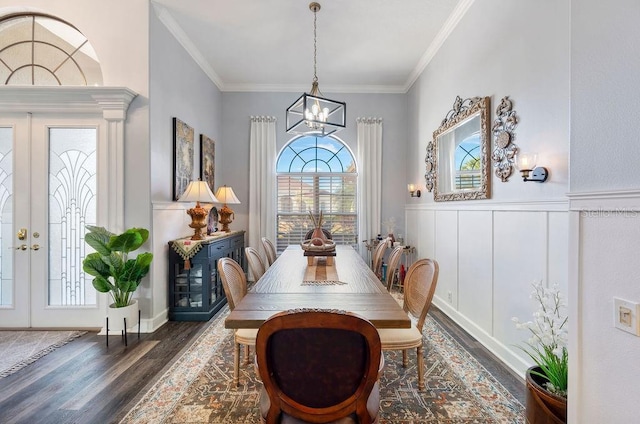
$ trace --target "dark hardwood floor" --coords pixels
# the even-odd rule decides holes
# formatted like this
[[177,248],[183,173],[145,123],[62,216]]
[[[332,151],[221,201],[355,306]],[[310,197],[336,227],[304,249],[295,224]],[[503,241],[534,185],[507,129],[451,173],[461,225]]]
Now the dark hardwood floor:
[[[169,322],[152,334],[142,334],[140,340],[131,334],[126,348],[118,336],[109,336],[109,347],[105,347],[105,337],[91,332],[56,350],[14,374],[0,380],[0,423],[48,424],[59,423],[98,424],[117,423],[157,379],[163,374],[163,370],[175,356],[180,354],[208,324],[201,322]],[[502,364],[490,353],[439,310],[433,306],[429,312],[462,345],[511,392],[524,404],[524,382]]]

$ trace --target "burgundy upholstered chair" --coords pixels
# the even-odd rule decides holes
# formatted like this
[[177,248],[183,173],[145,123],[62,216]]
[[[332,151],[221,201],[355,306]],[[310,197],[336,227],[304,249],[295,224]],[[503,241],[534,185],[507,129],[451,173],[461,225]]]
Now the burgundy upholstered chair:
[[263,383],[260,404],[262,422],[270,424],[279,423],[376,423],[378,419],[379,404],[378,377],[382,362],[380,340],[376,328],[367,320],[355,314],[334,310],[298,309],[277,314],[268,319],[259,329],[256,344],[256,359],[258,371]]

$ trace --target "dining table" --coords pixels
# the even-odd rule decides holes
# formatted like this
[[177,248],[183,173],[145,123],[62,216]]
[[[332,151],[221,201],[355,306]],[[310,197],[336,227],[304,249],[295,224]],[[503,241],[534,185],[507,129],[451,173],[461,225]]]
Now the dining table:
[[367,319],[378,328],[411,328],[411,323],[409,316],[367,265],[358,252],[352,246],[337,245],[332,260],[326,261],[327,257],[318,256],[309,261],[300,245],[289,245],[228,315],[225,321],[225,328],[259,328],[262,323],[276,313],[294,309],[326,309],[343,310],[357,314]]

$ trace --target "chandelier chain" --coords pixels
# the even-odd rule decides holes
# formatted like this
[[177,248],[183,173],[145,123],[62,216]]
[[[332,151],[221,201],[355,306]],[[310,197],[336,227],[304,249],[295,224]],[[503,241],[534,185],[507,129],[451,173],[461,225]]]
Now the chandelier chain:
[[313,81],[316,82],[318,81],[317,74],[317,12],[318,11],[314,10],[314,76]]

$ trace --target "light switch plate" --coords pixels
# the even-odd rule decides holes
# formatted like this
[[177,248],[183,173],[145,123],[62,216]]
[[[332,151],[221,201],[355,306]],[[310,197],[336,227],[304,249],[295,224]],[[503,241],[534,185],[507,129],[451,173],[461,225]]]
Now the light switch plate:
[[614,298],[614,326],[617,328],[640,337],[640,326],[639,322],[640,318],[640,303],[636,302],[633,302],[618,298]]

